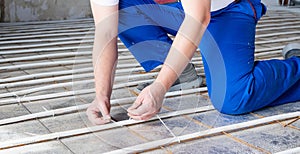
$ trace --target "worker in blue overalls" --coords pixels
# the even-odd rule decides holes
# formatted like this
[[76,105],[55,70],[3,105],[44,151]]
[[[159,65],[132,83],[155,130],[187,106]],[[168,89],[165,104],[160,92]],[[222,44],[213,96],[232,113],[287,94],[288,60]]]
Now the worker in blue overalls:
[[[173,87],[188,86],[192,83],[199,85],[200,79],[196,74],[193,65],[189,63],[198,47],[201,51],[206,78],[207,87],[211,101],[215,108],[222,113],[229,114],[244,114],[268,106],[273,106],[300,100],[300,50],[285,51],[286,60],[278,60],[254,61],[255,39],[255,29],[257,22],[267,10],[260,0],[224,0],[220,1],[212,0],[129,0],[91,0],[92,8],[96,27],[93,54],[93,60],[95,80],[96,96],[87,111],[88,119],[95,124],[103,124],[110,121],[110,100],[117,59],[117,35],[145,70],[150,71],[158,66],[162,65],[161,71],[153,83],[139,86],[141,91],[135,102],[128,110],[128,115],[132,118],[138,120],[147,120],[159,112],[165,95]],[[175,36],[173,41],[168,34]],[[98,116],[98,112],[102,112],[102,116]]]

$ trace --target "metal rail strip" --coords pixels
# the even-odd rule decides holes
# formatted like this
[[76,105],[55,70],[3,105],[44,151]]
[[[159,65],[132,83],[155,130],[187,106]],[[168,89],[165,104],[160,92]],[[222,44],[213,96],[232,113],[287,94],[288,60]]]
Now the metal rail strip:
[[208,130],[202,131],[195,133],[179,136],[175,138],[168,138],[154,141],[125,148],[109,152],[107,152],[107,154],[128,153],[134,153],[141,152],[152,149],[158,148],[162,146],[167,146],[171,144],[175,144],[178,143],[178,139],[181,141],[187,141],[195,139],[202,137],[219,134],[223,132],[231,132],[244,129],[251,129],[251,128],[266,124],[273,123],[271,122],[281,121],[293,118],[300,116],[300,112],[292,112],[294,113],[289,113],[272,116],[246,122],[219,127],[210,129]]
[[[121,126],[124,126],[136,124],[145,123],[145,121],[124,120],[119,122],[103,125],[86,128],[72,130],[61,132],[52,133],[44,135],[42,135],[31,137],[24,138],[10,141],[1,142],[0,145],[0,149],[4,149],[18,146],[22,146],[28,144],[36,143],[44,141],[47,141],[60,138],[70,137],[76,135],[81,135],[109,129],[117,128]],[[160,117],[162,119],[184,115],[197,113],[211,111],[209,110],[213,110],[213,106],[206,106],[204,107],[200,107],[192,109],[188,109],[179,111],[172,112],[161,114]],[[153,121],[158,119],[159,118],[155,117],[147,121]]]
[[[31,96],[11,98],[11,99],[0,100],[0,106],[22,103],[28,103],[32,101],[35,101],[48,99],[59,98],[64,97],[81,95],[86,94],[93,94],[95,93],[94,89],[83,89],[85,90],[68,91],[64,92],[60,92],[52,94],[48,94],[36,96]],[[202,88],[191,89],[179,91],[167,92],[166,96],[164,97],[170,97],[192,94],[203,92],[207,92],[207,88],[206,87],[202,87]]]

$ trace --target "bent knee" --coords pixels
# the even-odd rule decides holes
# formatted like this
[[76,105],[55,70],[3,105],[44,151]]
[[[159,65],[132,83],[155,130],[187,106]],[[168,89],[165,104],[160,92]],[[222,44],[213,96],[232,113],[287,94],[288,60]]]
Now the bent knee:
[[250,102],[252,101],[247,100],[243,100],[241,97],[240,99],[234,98],[236,99],[230,98],[225,98],[225,101],[221,104],[223,105],[218,104],[217,106],[214,102],[213,104],[216,109],[217,110],[221,113],[231,115],[237,115],[246,114],[255,110],[255,108],[249,104],[254,104]]
[[233,109],[229,107],[230,108],[222,108],[221,110],[217,110],[221,113],[231,115],[237,115],[246,114],[250,112],[252,112],[247,109],[242,108],[236,109],[233,110]]

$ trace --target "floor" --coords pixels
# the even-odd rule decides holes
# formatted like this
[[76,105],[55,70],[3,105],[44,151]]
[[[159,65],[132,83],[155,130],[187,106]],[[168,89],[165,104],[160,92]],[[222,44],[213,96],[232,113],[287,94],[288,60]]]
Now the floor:
[[[96,126],[91,125],[85,114],[85,110],[94,97],[94,88],[91,58],[94,31],[92,19],[80,19],[76,20],[16,23],[0,23],[0,128],[0,153],[102,153],[227,153],[273,153],[282,152],[299,153],[300,149],[300,118],[300,102],[266,108],[249,114],[237,116],[224,115],[214,110],[207,95],[207,90],[205,86],[195,89],[189,89],[181,91],[169,92],[159,115],[148,121],[140,121],[128,120],[126,110],[135,99],[137,94],[135,88],[137,84],[154,79],[159,69],[146,74],[121,42],[118,43],[119,51],[119,60],[112,98],[112,117],[116,120],[106,125]],[[293,42],[300,42],[300,14],[299,9],[285,7],[278,9],[274,6],[269,11],[258,24],[256,40],[256,59],[260,60],[277,58],[281,59],[281,50],[285,44]],[[195,65],[198,73],[205,78],[200,55],[197,51],[192,61]],[[269,6],[275,5],[268,2]]]

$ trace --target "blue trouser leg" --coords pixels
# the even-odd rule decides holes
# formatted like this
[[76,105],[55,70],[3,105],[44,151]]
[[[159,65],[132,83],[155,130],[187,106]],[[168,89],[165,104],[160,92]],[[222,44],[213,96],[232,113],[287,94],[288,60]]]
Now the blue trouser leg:
[[[202,53],[207,82],[208,89],[213,105],[221,112],[229,114],[240,114],[250,112],[261,108],[267,106],[277,105],[300,100],[300,58],[294,58],[283,60],[254,61],[254,51],[255,31],[256,21],[253,16],[253,12],[247,0],[243,0],[238,4],[233,4],[219,11],[212,13],[211,21],[199,47]],[[172,42],[166,33],[175,35],[184,17],[180,3],[176,3],[170,7],[159,7],[150,0],[135,0],[128,2],[121,0],[120,7],[120,38],[125,44],[145,69],[147,72],[163,62],[167,54]],[[263,10],[260,0],[252,0],[259,18]],[[152,5],[141,6],[141,4],[152,4]]]
[[[204,63],[208,89],[211,97],[217,97],[217,98],[211,98],[212,100],[223,101],[218,99],[219,97],[223,97],[224,102],[213,102],[217,109],[224,113],[231,114],[240,114],[250,112],[261,108],[267,106],[277,105],[300,100],[300,58],[293,58],[286,60],[280,60],[254,61],[254,52],[255,30],[256,23],[254,18],[251,16],[236,12],[223,12],[222,15],[212,18],[211,22],[208,28],[209,33],[214,39],[221,53],[225,66],[225,74],[220,73],[220,67],[210,67],[209,62],[213,60],[214,57],[205,56],[205,52],[215,56],[218,51],[216,50],[211,50],[211,42],[206,41],[208,36],[204,37],[200,45],[201,51],[204,51]],[[221,76],[226,79],[225,86],[225,96],[222,96],[222,93],[214,95],[213,87],[217,80],[213,80],[212,74]]]
[[[125,45],[135,57],[141,65],[147,72],[162,64],[166,57],[173,41],[169,38],[168,33],[174,35],[175,35],[182,21],[184,15],[178,8],[172,7],[163,6],[155,4],[152,0],[133,0],[129,1],[121,0],[119,6],[119,37]],[[180,19],[174,18],[162,18],[162,16],[166,17],[177,14]],[[177,12],[176,14],[173,12]]]

